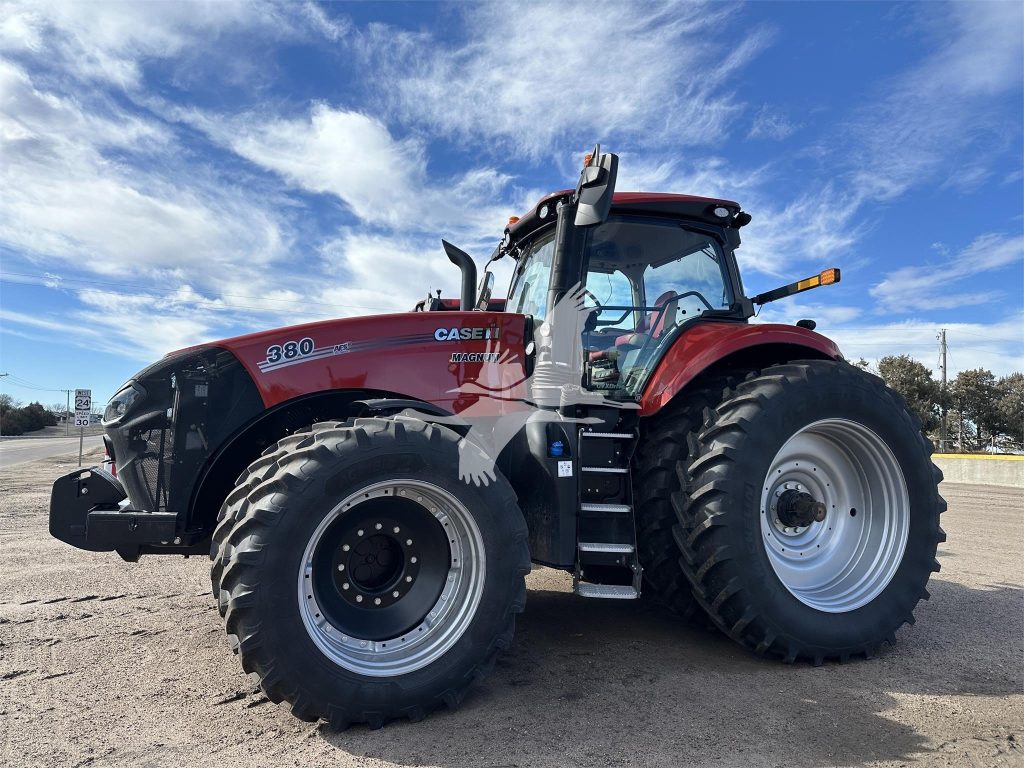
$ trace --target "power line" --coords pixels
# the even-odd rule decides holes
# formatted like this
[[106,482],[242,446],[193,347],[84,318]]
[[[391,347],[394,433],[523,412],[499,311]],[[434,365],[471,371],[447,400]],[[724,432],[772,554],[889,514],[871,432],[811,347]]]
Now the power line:
[[66,392],[68,388],[50,388],[32,382],[12,374],[8,374],[9,379],[19,387],[38,391],[57,392]]

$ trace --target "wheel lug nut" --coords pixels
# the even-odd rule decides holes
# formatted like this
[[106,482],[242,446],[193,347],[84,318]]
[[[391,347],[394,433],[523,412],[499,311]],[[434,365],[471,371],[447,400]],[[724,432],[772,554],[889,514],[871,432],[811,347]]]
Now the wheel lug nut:
[[400,527],[396,526],[393,529],[393,533],[398,534],[400,531]]
[[338,571],[340,572],[345,570],[345,565],[343,564],[339,564],[337,568]]
[[407,583],[411,583],[413,580],[414,579],[410,576],[406,576],[405,580]]
[[357,595],[356,597],[356,601],[358,602],[362,602],[363,600],[363,596],[361,595]]
[[343,591],[344,590],[348,590],[350,588],[350,584],[349,583],[344,583],[342,586]]
[[364,531],[361,529],[357,531],[357,535],[361,537],[364,535]]
[[376,531],[377,530],[381,530],[382,529],[382,525],[381,523],[377,523],[375,526]]
[[380,605],[381,603],[381,597],[380,599],[379,597],[374,599],[374,604],[376,605]]
[[413,564],[417,563],[417,559],[416,557],[412,557],[411,559],[410,557],[410,562]]
[[342,550],[346,552],[347,552],[350,550],[350,546],[347,544],[346,544],[342,546]]
[[412,539],[407,539],[406,542],[407,546],[412,546],[413,542]]
[[398,598],[400,594],[398,591],[393,591],[392,593],[392,597],[394,598]]

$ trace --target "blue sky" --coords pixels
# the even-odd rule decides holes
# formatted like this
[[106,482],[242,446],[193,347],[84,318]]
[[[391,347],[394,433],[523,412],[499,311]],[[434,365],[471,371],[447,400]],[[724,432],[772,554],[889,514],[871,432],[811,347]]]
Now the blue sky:
[[0,389],[24,400],[60,401],[62,394],[31,388],[91,387],[103,401],[132,373],[169,350],[246,331],[330,317],[408,309],[432,287],[456,294],[459,274],[440,253],[442,235],[481,258],[492,251],[507,218],[574,180],[582,154],[597,140],[621,156],[619,188],[719,196],[737,200],[754,216],[739,254],[749,295],[838,264],[844,282],[764,309],[760,319],[788,322],[810,316],[853,358],[908,353],[935,368],[938,328],[948,328],[951,372],[981,365],[999,374],[1024,369],[1024,82],[1024,6],[1018,3],[521,4],[107,3],[24,3],[0,2],[0,372],[9,372]]

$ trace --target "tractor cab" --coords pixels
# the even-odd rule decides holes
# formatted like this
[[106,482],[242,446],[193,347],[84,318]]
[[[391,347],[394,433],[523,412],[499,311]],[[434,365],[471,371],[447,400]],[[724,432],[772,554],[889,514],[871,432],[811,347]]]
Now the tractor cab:
[[[577,285],[583,291],[588,317],[583,327],[584,386],[618,399],[637,399],[655,366],[682,330],[702,318],[744,322],[753,314],[751,301],[744,296],[733,251],[740,243],[738,229],[751,219],[732,201],[668,194],[614,193],[614,155],[600,155],[598,147],[588,158],[577,190],[554,193],[542,199],[528,215],[512,220],[492,261],[508,254],[517,261],[504,309],[531,316],[535,323],[544,323],[555,304]],[[587,203],[587,193],[599,203]]]

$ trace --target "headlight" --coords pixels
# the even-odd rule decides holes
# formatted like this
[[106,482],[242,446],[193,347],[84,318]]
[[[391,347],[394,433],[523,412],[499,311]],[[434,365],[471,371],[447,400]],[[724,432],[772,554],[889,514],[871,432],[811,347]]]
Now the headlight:
[[141,393],[132,386],[129,385],[118,392],[108,403],[104,413],[103,422],[108,423],[115,421],[124,416],[131,407],[140,397]]

